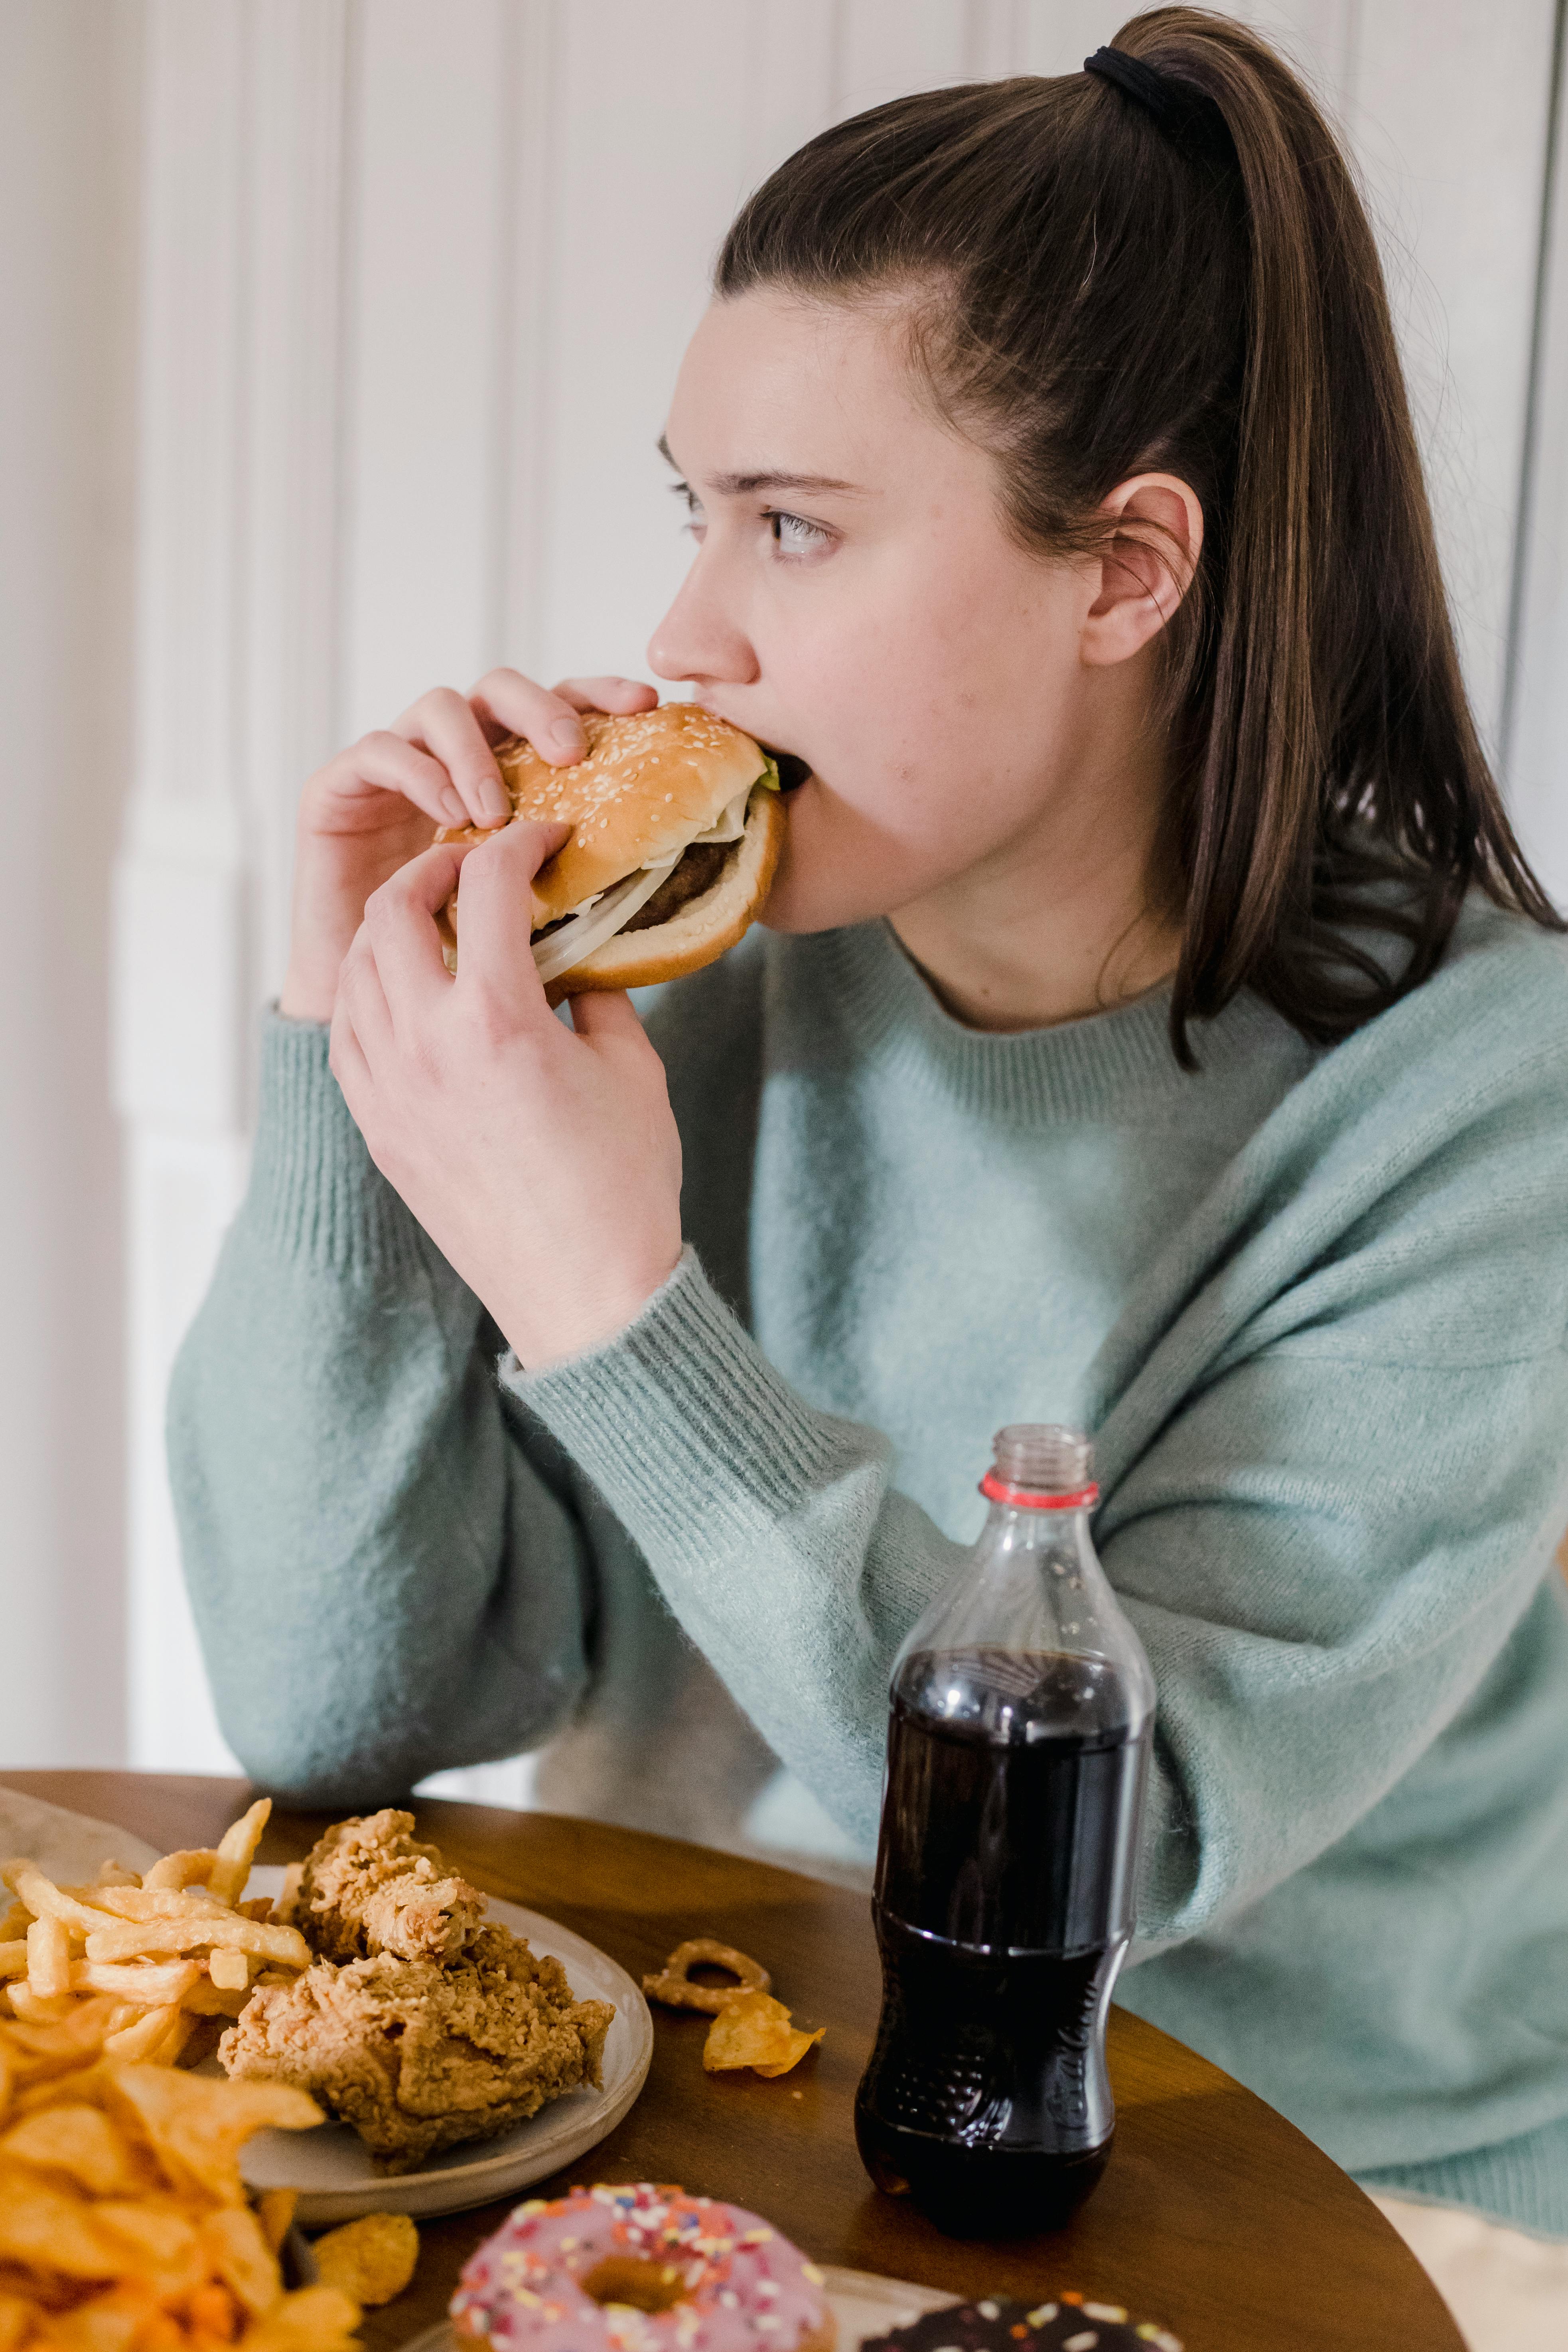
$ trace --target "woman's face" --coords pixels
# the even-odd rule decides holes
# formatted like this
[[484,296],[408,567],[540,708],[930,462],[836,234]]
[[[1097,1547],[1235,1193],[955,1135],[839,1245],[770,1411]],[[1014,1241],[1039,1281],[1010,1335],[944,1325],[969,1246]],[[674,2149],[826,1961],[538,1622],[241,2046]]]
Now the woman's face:
[[1084,624],[1098,592],[1099,566],[1048,560],[1021,549],[1003,524],[994,459],[936,419],[909,373],[890,305],[812,303],[774,289],[714,304],[697,331],[680,372],[668,425],[667,450],[688,488],[698,551],[684,586],[650,642],[649,662],[660,677],[694,681],[701,702],[767,743],[806,761],[812,773],[792,796],[788,842],[765,919],[780,930],[812,931],[894,912],[945,884],[1083,831],[1107,671],[1083,659]]

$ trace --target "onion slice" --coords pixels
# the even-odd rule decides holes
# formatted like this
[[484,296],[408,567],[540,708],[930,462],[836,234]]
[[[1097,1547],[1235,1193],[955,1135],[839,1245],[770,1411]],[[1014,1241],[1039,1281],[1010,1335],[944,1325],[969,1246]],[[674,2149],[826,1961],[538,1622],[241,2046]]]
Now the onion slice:
[[601,894],[586,913],[578,914],[542,940],[532,950],[541,981],[547,983],[561,976],[615,936],[665,881],[682,851],[660,865],[638,869],[624,881]]

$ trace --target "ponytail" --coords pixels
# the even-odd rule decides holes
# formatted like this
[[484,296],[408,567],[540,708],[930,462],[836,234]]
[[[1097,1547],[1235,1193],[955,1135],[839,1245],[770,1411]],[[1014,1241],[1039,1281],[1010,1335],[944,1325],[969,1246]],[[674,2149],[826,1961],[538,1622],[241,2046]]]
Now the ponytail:
[[833,127],[786,162],[742,209],[717,262],[720,297],[773,281],[828,299],[900,282],[910,290],[911,349],[948,414],[997,454],[1011,527],[1024,543],[1056,555],[1098,552],[1114,529],[1099,509],[1118,481],[1153,469],[1180,475],[1202,500],[1206,532],[1196,579],[1165,635],[1173,768],[1170,826],[1183,902],[1184,942],[1170,1015],[1176,1056],[1194,1066],[1187,1029],[1249,986],[1312,1042],[1335,1043],[1431,974],[1470,887],[1548,928],[1563,928],[1515,840],[1468,709],[1378,254],[1349,169],[1311,96],[1268,45],[1237,24],[1198,9],[1168,6],[1132,19],[1090,73],[921,92]]

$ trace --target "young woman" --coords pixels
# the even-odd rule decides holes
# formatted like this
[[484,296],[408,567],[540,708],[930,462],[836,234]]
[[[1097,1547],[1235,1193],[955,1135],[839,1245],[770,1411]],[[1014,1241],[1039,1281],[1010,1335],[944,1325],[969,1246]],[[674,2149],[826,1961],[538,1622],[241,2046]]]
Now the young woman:
[[1120,1996],[1251,2083],[1364,2179],[1568,2238],[1568,1599],[1549,1559],[1568,1512],[1568,979],[1552,910],[1516,848],[1466,709],[1374,247],[1344,164],[1304,89],[1256,38],[1211,16],[1169,9],[1136,20],[1085,73],[915,96],[828,131],[781,168],[734,224],[667,422],[698,551],[649,659],[715,710],[805,763],[764,936],[663,996],[646,1035],[625,998],[579,998],[571,1029],[548,1013],[529,952],[527,878],[560,835],[511,825],[462,863],[463,968],[449,981],[434,924],[462,859],[430,825],[505,814],[489,741],[516,729],[558,762],[581,754],[580,710],[643,709],[651,688],[593,677],[547,691],[509,670],[426,699],[313,777],[301,804],[294,955],[268,1043],[253,1185],[174,1381],[173,1456],[192,1589],[227,1737],[258,1779],[317,1804],[372,1802],[439,1768],[543,1744],[551,1803],[731,1842],[780,1758],[868,1853],[874,1842],[890,1656],[977,1527],[973,1486],[998,1423],[1059,1417],[1097,1433],[1100,1550],[1155,1665],[1160,1704],[1138,1953]]

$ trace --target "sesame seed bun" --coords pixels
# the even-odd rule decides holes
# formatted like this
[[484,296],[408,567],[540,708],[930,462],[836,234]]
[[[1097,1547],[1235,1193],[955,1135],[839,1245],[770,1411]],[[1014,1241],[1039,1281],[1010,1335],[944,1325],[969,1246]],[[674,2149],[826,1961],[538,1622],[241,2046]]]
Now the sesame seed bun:
[[[754,739],[691,703],[673,703],[627,717],[582,713],[589,754],[568,767],[552,767],[525,741],[511,738],[493,747],[516,821],[571,822],[574,835],[534,877],[531,917],[534,934],[644,869],[681,858],[686,877],[619,932],[547,984],[552,1004],[577,992],[647,985],[700,968],[733,946],[762,908],[782,845],[785,819],[767,760]],[[730,803],[752,784],[742,836],[731,845],[689,846],[719,823]],[[455,893],[439,919],[448,967],[455,971],[458,898]],[[439,829],[436,842],[485,840],[482,828]],[[657,919],[665,898],[676,900],[667,919]]]

